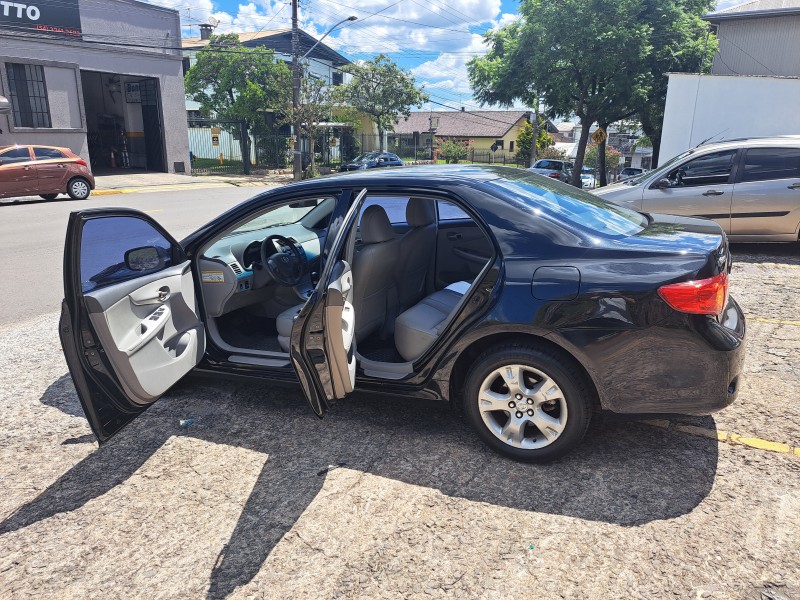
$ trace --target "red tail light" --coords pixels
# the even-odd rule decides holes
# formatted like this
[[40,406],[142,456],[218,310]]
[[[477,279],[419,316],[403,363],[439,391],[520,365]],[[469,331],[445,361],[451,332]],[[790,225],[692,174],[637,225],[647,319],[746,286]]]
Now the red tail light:
[[560,174],[556,172],[555,172],[548,174],[548,177],[555,178],[559,178],[560,176]]
[[684,313],[717,315],[721,314],[727,301],[728,293],[728,277],[726,273],[722,273],[713,277],[700,280],[684,282],[662,286],[658,290],[659,295],[674,309]]
[[78,159],[74,162],[77,164],[83,166],[88,166],[87,162],[82,159]]

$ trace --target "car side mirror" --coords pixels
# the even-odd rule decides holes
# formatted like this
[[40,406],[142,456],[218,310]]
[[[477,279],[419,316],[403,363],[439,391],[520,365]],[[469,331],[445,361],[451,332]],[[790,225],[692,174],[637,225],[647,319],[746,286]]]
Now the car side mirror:
[[667,178],[660,178],[656,183],[656,187],[660,189],[664,189],[672,187],[672,182]]
[[158,248],[154,246],[147,246],[133,249],[126,251],[124,258],[125,264],[127,268],[133,271],[148,271],[160,269],[164,266],[165,262],[164,258]]

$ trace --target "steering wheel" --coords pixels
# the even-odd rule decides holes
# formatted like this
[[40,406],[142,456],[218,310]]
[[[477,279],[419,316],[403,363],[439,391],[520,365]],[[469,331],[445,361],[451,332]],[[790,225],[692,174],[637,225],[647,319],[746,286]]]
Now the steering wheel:
[[293,286],[299,283],[306,274],[308,269],[307,258],[304,251],[295,241],[280,235],[271,235],[263,240],[261,244],[260,253],[261,262],[273,279],[279,283],[288,286]]

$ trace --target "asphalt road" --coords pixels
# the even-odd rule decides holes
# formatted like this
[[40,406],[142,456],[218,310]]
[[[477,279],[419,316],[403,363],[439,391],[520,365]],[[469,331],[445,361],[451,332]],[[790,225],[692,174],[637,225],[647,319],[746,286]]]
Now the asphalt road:
[[193,190],[156,191],[92,197],[83,201],[59,200],[48,202],[36,198],[0,202],[0,258],[4,288],[0,305],[0,325],[14,323],[57,311],[63,297],[62,266],[64,239],[69,213],[75,210],[108,206],[132,208],[146,212],[179,240],[227,209],[261,192],[261,188],[216,187]]

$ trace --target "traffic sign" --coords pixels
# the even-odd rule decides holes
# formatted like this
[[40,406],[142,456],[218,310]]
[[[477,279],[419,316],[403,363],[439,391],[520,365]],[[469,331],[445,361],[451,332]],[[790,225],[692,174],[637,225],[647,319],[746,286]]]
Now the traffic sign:
[[212,135],[212,146],[219,146],[219,136],[217,135]]
[[607,134],[602,128],[598,128],[591,136],[593,141],[598,145],[607,139]]

